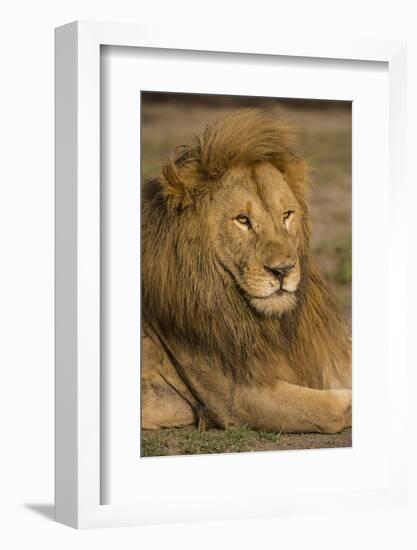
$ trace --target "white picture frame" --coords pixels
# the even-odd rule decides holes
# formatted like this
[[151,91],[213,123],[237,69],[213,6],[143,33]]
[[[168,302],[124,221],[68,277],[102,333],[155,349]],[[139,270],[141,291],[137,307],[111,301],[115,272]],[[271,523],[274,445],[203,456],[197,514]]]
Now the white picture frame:
[[[390,473],[383,488],[350,492],[289,494],[280,503],[259,497],[251,506],[228,507],[226,502],[211,500],[194,513],[186,513],[187,507],[176,506],[174,493],[162,510],[159,502],[153,505],[151,494],[147,509],[135,503],[101,504],[101,440],[100,329],[100,51],[101,45],[211,52],[223,52],[304,58],[324,58],[337,60],[380,61],[388,64],[389,78],[389,129],[390,191],[393,197],[402,197],[405,189],[404,165],[405,135],[405,45],[400,42],[375,41],[326,43],[281,40],[271,36],[249,37],[238,32],[212,35],[209,29],[195,29],[187,36],[175,34],[174,30],[124,24],[76,22],[56,29],[56,370],[56,520],[76,528],[129,525],[164,521],[255,516],[341,507],[392,506],[405,499],[404,447],[400,428],[396,450],[387,457]],[[391,405],[396,407],[396,423],[405,417],[404,396],[406,366],[405,339],[398,330],[395,377],[389,372],[390,390],[396,395]],[[406,265],[406,231],[399,201],[393,203],[392,217],[396,241],[405,244],[397,253],[397,263]],[[405,291],[390,302],[390,314],[405,323]],[[403,278],[405,287],[405,272],[395,275]]]

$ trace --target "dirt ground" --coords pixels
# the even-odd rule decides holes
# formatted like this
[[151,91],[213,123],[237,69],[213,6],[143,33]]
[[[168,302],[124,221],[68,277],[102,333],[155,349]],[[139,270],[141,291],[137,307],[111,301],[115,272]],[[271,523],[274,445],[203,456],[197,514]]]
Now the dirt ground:
[[[261,107],[294,124],[299,132],[301,151],[311,164],[312,187],[310,205],[313,224],[312,249],[324,274],[333,290],[341,313],[347,324],[351,327],[351,279],[352,275],[351,242],[351,104],[347,102],[294,100],[281,100],[242,98],[236,100],[229,96],[199,96],[191,102],[182,94],[157,94],[143,93],[142,98],[142,175],[144,179],[159,175],[164,161],[173,151],[175,146],[188,143],[193,136],[200,133],[206,124],[239,107],[252,106]],[[314,434],[280,435],[244,430],[232,430],[227,433],[212,429],[202,433],[191,430],[163,430],[159,432],[142,432],[143,456],[154,456],[176,454],[223,452],[241,452],[249,450],[298,449],[351,446],[351,430],[333,435]]]

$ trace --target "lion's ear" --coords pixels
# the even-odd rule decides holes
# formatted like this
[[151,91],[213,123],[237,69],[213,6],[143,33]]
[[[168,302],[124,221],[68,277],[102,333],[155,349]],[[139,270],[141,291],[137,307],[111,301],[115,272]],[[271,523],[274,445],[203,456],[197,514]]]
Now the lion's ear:
[[193,203],[193,192],[195,176],[196,176],[195,172],[190,166],[184,167],[180,167],[173,161],[164,166],[163,171],[163,176],[161,180],[162,189],[169,205],[173,208],[182,210]]

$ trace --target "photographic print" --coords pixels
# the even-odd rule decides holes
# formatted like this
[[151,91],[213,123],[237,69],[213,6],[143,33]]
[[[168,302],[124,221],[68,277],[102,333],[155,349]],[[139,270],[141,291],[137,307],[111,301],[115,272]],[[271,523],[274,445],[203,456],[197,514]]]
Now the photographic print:
[[141,289],[142,293],[141,376],[141,454],[146,457],[157,456],[348,447],[352,446],[351,316],[352,253],[351,248],[351,102],[341,101],[185,94],[150,91],[141,93]]

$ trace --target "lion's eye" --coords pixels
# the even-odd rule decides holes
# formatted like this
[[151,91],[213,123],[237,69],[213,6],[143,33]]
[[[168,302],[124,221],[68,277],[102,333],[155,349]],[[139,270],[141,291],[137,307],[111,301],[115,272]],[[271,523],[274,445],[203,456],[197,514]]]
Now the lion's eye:
[[244,225],[249,228],[251,227],[251,225],[250,221],[248,217],[244,215],[238,215],[236,219],[238,223]]
[[286,222],[291,217],[294,212],[289,210],[284,213],[283,218],[284,222]]

